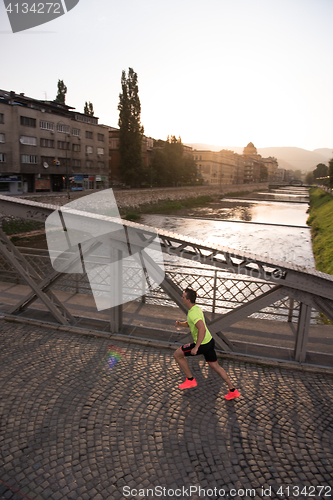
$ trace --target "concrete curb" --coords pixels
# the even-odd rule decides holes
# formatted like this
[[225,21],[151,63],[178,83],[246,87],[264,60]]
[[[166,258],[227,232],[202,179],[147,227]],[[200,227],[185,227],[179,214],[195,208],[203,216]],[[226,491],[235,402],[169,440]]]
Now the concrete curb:
[[[97,330],[92,330],[73,326],[59,325],[49,322],[17,317],[6,313],[1,313],[0,318],[7,322],[26,324],[43,328],[48,328],[57,331],[63,331],[69,333],[96,338],[100,338],[109,339],[141,345],[146,347],[165,348],[176,350],[181,344],[164,341],[133,337],[127,335],[107,333]],[[319,366],[296,362],[279,360],[267,357],[257,357],[259,356],[223,352],[217,349],[217,354],[218,358],[245,362],[243,363],[258,364],[264,366],[300,371],[300,372],[324,374],[333,376],[333,368],[323,366]]]

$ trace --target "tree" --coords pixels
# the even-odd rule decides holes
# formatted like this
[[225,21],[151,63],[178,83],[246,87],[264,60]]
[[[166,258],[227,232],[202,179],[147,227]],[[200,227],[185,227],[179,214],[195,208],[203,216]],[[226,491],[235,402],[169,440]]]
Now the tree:
[[119,113],[119,142],[120,162],[119,169],[122,181],[127,185],[134,186],[140,186],[144,179],[145,175],[142,156],[142,139],[144,130],[140,122],[141,106],[138,91],[138,82],[137,75],[132,68],[129,68],[127,77],[125,71],[122,72],[121,83],[122,91],[119,95],[119,103],[118,107]]
[[331,189],[333,189],[333,157],[330,161],[329,159],[329,164],[328,173],[329,177],[328,184]]
[[314,181],[314,177],[313,172],[309,172],[306,174],[305,181],[307,185],[312,185]]
[[152,161],[153,183],[159,186],[174,186],[178,184],[185,184],[192,183],[195,181],[197,174],[197,168],[196,163],[192,156],[188,156],[184,155],[184,147],[179,136],[178,140],[175,136],[168,137],[166,141],[156,141],[154,145],[159,147],[155,151]]
[[321,178],[322,177],[327,177],[328,173],[328,169],[327,165],[323,164],[324,163],[319,163],[316,167],[316,168],[313,172],[314,178],[317,179]]
[[57,83],[58,89],[58,93],[55,100],[61,103],[65,103],[66,94],[67,92],[67,88],[63,81],[64,80],[58,80],[58,85]]
[[89,101],[89,104],[86,100],[84,108],[84,114],[92,116],[94,116],[93,104]]

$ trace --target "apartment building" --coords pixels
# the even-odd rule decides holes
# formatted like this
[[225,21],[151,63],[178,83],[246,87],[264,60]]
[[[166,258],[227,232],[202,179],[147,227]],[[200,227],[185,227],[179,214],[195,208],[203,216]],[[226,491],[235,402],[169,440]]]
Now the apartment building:
[[28,192],[45,192],[66,190],[71,191],[90,189],[102,189],[108,187],[109,149],[108,128],[98,124],[98,118],[78,112],[72,107],[56,101],[43,101],[27,97],[23,94],[0,90],[0,191],[4,194],[16,194]]
[[258,182],[262,181],[263,173],[263,167],[267,168],[267,179],[264,180],[272,181],[276,181],[278,178],[278,163],[277,159],[273,157],[264,158],[257,152],[256,148],[251,141],[243,150],[243,156],[246,160],[245,171],[245,182]]
[[206,150],[196,150],[192,151],[193,157],[197,164],[199,178],[203,180],[207,184],[217,185],[234,184],[237,182],[238,177],[237,175],[240,169],[240,163],[237,159],[235,154],[233,151],[225,150],[218,151],[218,152]]

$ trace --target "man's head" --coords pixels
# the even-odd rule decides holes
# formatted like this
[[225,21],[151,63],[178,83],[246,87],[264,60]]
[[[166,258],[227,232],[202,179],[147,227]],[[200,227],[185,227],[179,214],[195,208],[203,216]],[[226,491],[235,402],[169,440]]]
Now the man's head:
[[183,293],[182,298],[184,305],[185,305],[189,308],[195,304],[196,299],[197,295],[195,291],[187,287]]

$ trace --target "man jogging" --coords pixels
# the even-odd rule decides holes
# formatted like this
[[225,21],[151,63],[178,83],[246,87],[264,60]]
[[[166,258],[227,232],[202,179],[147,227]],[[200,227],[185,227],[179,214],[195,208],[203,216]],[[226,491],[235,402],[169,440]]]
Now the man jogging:
[[189,327],[195,343],[183,345],[175,351],[174,356],[178,364],[185,374],[186,378],[185,382],[179,385],[179,389],[184,389],[196,387],[197,383],[190,370],[186,357],[203,354],[211,369],[220,375],[229,387],[229,393],[224,397],[228,400],[234,399],[240,396],[240,394],[232,383],[225,370],[218,364],[215,349],[215,342],[210,333],[206,325],[203,312],[200,307],[195,304],[196,298],[196,292],[190,288],[186,288],[182,296],[183,303],[188,310],[187,321],[183,322],[176,320],[175,327]]

